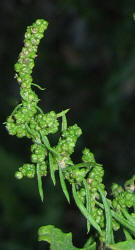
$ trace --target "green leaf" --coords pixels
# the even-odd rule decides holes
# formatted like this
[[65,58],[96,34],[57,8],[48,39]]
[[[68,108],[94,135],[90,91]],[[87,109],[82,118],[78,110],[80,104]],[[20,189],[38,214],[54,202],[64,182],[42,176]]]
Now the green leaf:
[[57,118],[60,117],[61,117],[67,113],[70,109],[67,109],[57,114]]
[[55,171],[54,172],[53,161],[53,157],[51,153],[49,153],[49,162],[50,172],[51,178],[53,182],[54,186],[56,184]]
[[105,210],[106,220],[106,240],[105,238],[106,245],[114,243],[113,231],[112,226],[112,219],[111,210],[108,202],[105,196],[104,195],[103,190],[102,192],[101,188],[98,188],[98,190],[100,194],[103,201],[104,206]]
[[64,233],[59,229],[52,225],[47,225],[49,226],[43,226],[39,228],[38,233],[38,240],[40,241],[44,241],[49,243],[50,245],[50,250],[84,250],[96,250],[96,244],[95,242],[91,245],[88,247],[82,248],[78,248],[74,246],[73,247],[72,238],[72,234],[70,233]]
[[43,88],[40,86],[34,83],[30,84],[34,86],[35,86],[39,89],[41,90],[45,90],[45,88]]
[[[89,249],[94,250],[96,250],[96,242],[94,242],[94,240],[92,236],[90,236],[88,240],[86,242],[83,247],[84,247],[84,249],[89,247]],[[90,249],[90,247],[91,247],[91,248]]]
[[107,249],[118,250],[135,250],[135,240],[128,240],[130,241],[125,241],[110,245],[106,246],[109,248]]
[[132,240],[132,236],[131,235],[127,230],[128,229],[123,228],[123,231],[125,235],[125,238],[127,241]]
[[39,171],[39,167],[37,163],[37,176],[38,184],[38,188],[41,199],[42,203],[44,198],[44,197],[42,185],[42,178]]
[[135,227],[135,218],[132,217],[124,207],[122,210],[121,208],[121,210],[123,214],[130,223]]
[[[90,193],[88,187],[88,182],[84,179],[83,183],[85,188],[86,196],[86,208],[89,214],[90,212]],[[90,223],[87,219],[87,233],[89,233],[90,229]]]
[[116,220],[117,221],[122,225],[129,230],[130,230],[130,231],[134,236],[135,232],[135,227],[127,220],[122,216],[120,215],[116,212],[112,210],[111,211],[112,215]]
[[102,232],[100,227],[88,212],[84,205],[83,204],[80,200],[76,191],[76,189],[75,184],[72,184],[72,190],[74,199],[76,203],[76,204],[80,210],[81,212],[91,224],[100,234],[101,236],[102,234]]
[[64,193],[68,202],[70,203],[70,199],[68,191],[65,180],[63,174],[61,167],[59,165],[59,174],[61,186]]
[[62,131],[66,130],[67,128],[67,121],[65,113],[62,117]]
[[29,124],[25,123],[25,126],[28,132],[31,136],[32,138],[36,139],[36,138],[32,131],[31,132],[31,128],[27,125]]
[[36,107],[38,111],[42,114],[44,114],[43,110],[38,106]]
[[47,149],[56,155],[58,155],[58,154],[50,145],[50,143],[46,135],[45,137],[41,131],[40,130],[40,134],[43,142]]

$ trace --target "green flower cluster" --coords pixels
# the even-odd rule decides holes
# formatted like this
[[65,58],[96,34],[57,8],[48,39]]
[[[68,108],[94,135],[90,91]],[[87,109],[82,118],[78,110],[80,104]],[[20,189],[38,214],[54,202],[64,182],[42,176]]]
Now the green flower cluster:
[[18,179],[22,179],[24,176],[28,178],[33,178],[35,175],[35,165],[33,164],[24,164],[23,166],[18,169],[20,170],[15,173],[15,177]]
[[77,191],[77,193],[79,197],[79,198],[84,205],[85,203],[86,195],[86,191],[84,187],[81,187],[80,190]]
[[98,207],[96,207],[96,199],[99,200],[100,198],[99,192],[98,191],[98,187],[99,187],[105,192],[104,188],[104,184],[102,182],[104,174],[104,171],[102,165],[96,163],[96,164],[92,169],[88,175],[87,181],[88,181],[90,193],[91,212],[91,213],[93,217],[100,226],[102,228],[104,228],[105,224],[105,220],[104,216],[105,216],[102,210]]
[[32,145],[31,148],[31,153],[32,151],[31,157],[31,161],[36,164],[37,164],[37,168],[39,169],[39,172],[41,176],[46,176],[47,174],[47,165],[45,159],[45,158],[47,155],[47,150],[44,145],[40,144],[36,144],[36,143]]
[[[34,85],[39,86],[33,83],[32,82],[32,70],[34,66],[34,60],[37,55],[37,51],[40,41],[44,34],[44,31],[47,27],[48,23],[44,20],[40,19],[28,27],[25,35],[24,46],[19,56],[18,62],[15,65],[15,71],[17,72],[15,76],[17,80],[20,85],[20,93],[22,100],[21,104],[18,105],[12,113],[7,119],[6,123],[6,127],[10,135],[15,135],[20,138],[25,136],[28,138],[32,138],[34,142],[36,141],[41,142],[39,132],[41,129],[46,129],[49,123],[51,124],[49,132],[54,132],[54,128],[58,122],[56,120],[56,113],[52,112],[44,117],[43,122],[44,120],[44,128],[41,125],[40,119],[42,115],[36,114],[39,109],[37,105],[38,101],[39,101],[38,97],[32,89],[31,86]],[[32,155],[31,156],[32,164],[25,164],[21,167],[19,169],[14,175],[19,179],[25,176],[29,178],[33,178],[35,174],[35,167],[38,166],[38,170],[41,176],[46,175],[47,171],[47,165],[46,167],[45,157],[47,153],[46,148],[41,145],[43,144],[37,145],[39,144],[34,144],[31,148]],[[55,121],[53,120],[55,115]]]
[[[95,160],[93,153],[92,152],[91,153],[89,149],[85,148],[82,152],[82,161],[83,161],[81,165],[83,166],[79,167],[71,167],[67,169],[66,176],[65,176],[67,180],[71,183],[75,183],[74,182],[78,184],[81,184],[83,180],[90,171],[93,166],[95,166],[96,163]],[[83,162],[86,163],[86,166],[85,165],[84,163],[83,165]],[[88,163],[89,163],[88,166],[87,163]]]
[[[98,201],[101,201],[101,196],[98,189],[102,190],[105,196],[106,196],[106,192],[104,186],[102,182],[104,171],[102,165],[96,163],[93,153],[91,153],[89,149],[85,148],[82,153],[82,158],[83,162],[69,167],[64,169],[64,173],[65,177],[71,184],[76,185],[77,194],[80,205],[80,210],[82,209],[87,210],[90,214],[92,218],[102,230],[105,230],[105,220],[106,222],[104,210],[98,206]],[[88,225],[87,223],[89,229],[89,221],[87,221]]]
[[[27,27],[27,30],[25,34],[24,46],[19,56],[18,62],[15,65],[15,71],[17,72],[16,76],[17,80],[21,85],[21,95],[24,100],[35,101],[37,102],[38,100],[37,96],[35,94],[31,89],[32,80],[31,73],[32,75],[32,70],[34,66],[34,60],[37,55],[37,50],[41,39],[43,38],[45,29],[47,29],[48,24],[45,20],[41,19],[38,19],[37,21],[30,26]],[[27,95],[27,91],[29,92]]]
[[34,163],[39,163],[37,162],[42,163],[43,163],[44,159],[45,161],[45,156],[47,155],[47,151],[45,147],[43,146],[45,145],[40,144],[36,144],[36,143],[32,145],[31,148],[31,153],[32,151],[31,157],[31,161]]
[[[130,218],[131,220],[132,216],[134,221],[134,213],[131,213],[131,216],[128,212],[130,208],[133,211],[135,211],[135,194],[133,189],[132,188],[132,187],[134,180],[133,180],[135,176],[130,179],[130,180],[126,182],[125,187],[125,189],[121,186],[116,183],[113,184],[111,188],[112,190],[112,194],[114,198],[113,199],[111,203],[112,204],[112,208],[125,219]],[[120,224],[114,219],[112,221],[113,230],[116,231],[120,228]]]
[[125,190],[119,185],[115,183],[112,186],[112,191],[114,198],[112,202],[112,205],[114,209],[120,212],[121,212],[121,209],[125,208],[129,208],[134,207],[135,209],[135,193],[134,193],[130,190]]
[[57,114],[53,111],[48,112],[50,113],[42,114],[37,114],[35,117],[35,119],[32,119],[30,123],[30,128],[38,131],[38,132],[42,130],[43,131],[43,135],[47,135],[51,133],[52,134],[56,133],[58,130],[59,123],[57,118]]
[[[71,183],[75,183],[81,185],[82,185],[82,183],[88,171],[87,168],[73,168],[72,166],[70,167],[64,172],[65,176],[66,179]],[[84,199],[84,196],[82,194],[82,200]],[[78,195],[81,196],[79,195],[83,193],[82,192]]]
[[92,209],[91,214],[93,217],[94,220],[95,218],[95,221],[99,224],[101,228],[104,228],[105,224],[105,218],[104,213],[102,209],[97,207],[94,207],[94,209]]
[[114,231],[118,231],[120,229],[120,225],[116,220],[112,218],[112,226]]
[[82,160],[83,162],[87,162],[94,163],[95,165],[95,161],[94,154],[92,152],[91,153],[89,149],[85,148],[82,152]]
[[45,159],[45,158],[47,155],[47,150],[43,144],[36,144],[36,143],[31,146],[31,152],[32,152],[31,156],[31,160],[33,164],[25,164],[21,167],[18,169],[20,170],[15,173],[15,177],[18,179],[22,179],[25,176],[29,178],[34,178],[35,174],[35,169],[38,169],[40,176],[46,176],[47,174],[47,165]]
[[104,174],[104,171],[102,165],[96,163],[94,167],[92,169],[88,175],[87,182],[88,180],[90,191],[91,189],[91,193],[96,196],[98,192],[98,190],[97,192],[99,185],[104,191],[104,185],[102,183],[103,178]]
[[39,44],[42,37],[43,37],[44,31],[47,27],[47,23],[45,20],[41,19],[39,20],[38,20],[32,25],[28,27],[25,35],[24,46],[19,56],[18,62],[15,65],[15,71],[17,72],[15,76],[17,80],[20,85],[20,94],[22,99],[22,103],[16,108],[14,112],[7,118],[6,127],[10,135],[15,135],[20,138],[25,136],[29,138],[31,138],[32,137],[28,130],[26,126],[31,120],[37,112],[37,104],[39,100],[38,97],[32,89],[31,90],[32,80],[31,74],[34,66],[34,60],[37,55],[36,55],[38,47]]
[[78,138],[82,133],[81,129],[76,125],[78,124],[74,124],[74,125],[67,128],[66,130],[62,131],[62,136],[60,138],[56,147],[54,147],[55,150],[58,154],[58,156],[56,156],[55,160],[59,167],[60,166],[63,170],[66,166],[70,165],[73,165],[73,163],[70,157],[70,156],[74,151],[75,146]]

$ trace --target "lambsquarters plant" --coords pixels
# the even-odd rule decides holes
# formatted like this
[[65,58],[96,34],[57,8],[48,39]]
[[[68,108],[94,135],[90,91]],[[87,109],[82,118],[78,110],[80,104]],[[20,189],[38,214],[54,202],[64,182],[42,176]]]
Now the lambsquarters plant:
[[[81,128],[76,124],[68,127],[66,117],[68,109],[58,113],[51,111],[45,114],[39,106],[39,98],[32,88],[34,86],[42,90],[40,86],[34,83],[31,75],[34,65],[34,60],[37,55],[37,51],[40,41],[43,37],[48,25],[47,21],[40,19],[28,26],[25,34],[24,45],[15,66],[15,76],[19,84],[20,88],[21,103],[17,105],[11,114],[7,119],[6,123],[6,127],[10,135],[15,135],[19,138],[26,137],[31,140],[31,162],[27,163],[19,167],[18,171],[15,173],[15,177],[20,180],[24,177],[31,178],[37,178],[39,192],[42,202],[44,198],[42,184],[42,179],[50,174],[53,184],[56,185],[56,173],[58,171],[61,187],[68,202],[70,203],[70,196],[72,195],[79,210],[86,219],[87,225],[87,233],[89,237],[82,250],[106,249],[115,249],[128,250],[135,249],[135,192],[135,174],[130,180],[126,181],[123,187],[115,183],[111,187],[111,192],[112,196],[108,198],[107,192],[103,183],[104,170],[102,165],[97,163],[92,152],[87,148],[83,149],[80,163],[73,163],[72,156],[78,139],[82,133]],[[59,229],[52,225],[40,227],[38,231],[39,241],[45,241],[49,242],[51,250],[71,250],[80,249],[72,245],[72,233],[64,233]],[[48,135],[57,133],[59,130],[60,136],[57,145],[53,146],[49,143]],[[121,242],[115,242],[114,232],[119,233],[120,229],[123,233],[125,240]],[[72,186],[72,194],[68,193],[67,182]]]

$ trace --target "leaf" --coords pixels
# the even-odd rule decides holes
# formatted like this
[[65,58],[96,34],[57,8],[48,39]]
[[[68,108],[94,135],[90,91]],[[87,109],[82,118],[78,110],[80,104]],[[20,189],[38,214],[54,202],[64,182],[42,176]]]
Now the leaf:
[[51,178],[53,182],[54,186],[56,184],[55,171],[54,172],[53,161],[53,157],[51,153],[49,153],[49,162],[50,172]]
[[37,105],[37,110],[42,114],[44,114],[43,110],[38,106]]
[[122,225],[129,230],[130,230],[130,231],[134,236],[135,232],[135,227],[127,220],[122,216],[120,215],[116,212],[112,210],[111,211],[112,216],[117,220],[115,221],[117,221]]
[[59,165],[59,174],[61,186],[64,193],[68,202],[70,203],[70,199],[68,191],[65,180],[63,174],[61,167]]
[[121,210],[123,214],[130,223],[135,227],[135,220],[128,212],[124,207],[122,210],[121,208]]
[[41,131],[40,130],[40,134],[43,142],[47,149],[56,155],[58,155],[58,154],[50,145],[50,143],[46,135],[45,137]]
[[49,243],[50,245],[50,250],[84,250],[96,250],[96,244],[95,242],[91,245],[88,247],[82,248],[78,248],[74,246],[73,247],[72,238],[72,233],[64,233],[59,229],[52,225],[47,225],[49,226],[43,226],[39,228],[38,233],[38,240],[41,241],[45,241]]
[[60,117],[61,117],[67,113],[70,109],[67,109],[57,114],[57,118]]
[[62,117],[62,131],[66,130],[67,128],[67,121],[65,113]]
[[83,247],[86,248],[90,247],[91,246],[90,250],[91,249],[92,250],[96,250],[96,242],[94,242],[94,240],[92,236],[90,236],[88,240],[86,242]]
[[109,244],[115,243],[114,242],[113,232],[112,225],[112,219],[111,210],[108,202],[105,196],[104,195],[103,190],[102,192],[101,188],[98,188],[99,191],[102,199],[103,201],[104,206],[105,210],[106,220],[106,240],[105,238],[106,245]]
[[117,250],[135,250],[135,240],[128,240],[130,241],[125,241],[110,245],[107,246],[108,249]]
[[37,176],[38,184],[38,188],[41,199],[42,203],[44,198],[44,197],[42,185],[42,178],[39,172],[39,167],[37,163]]
[[88,212],[84,205],[83,204],[80,200],[76,191],[76,189],[75,184],[72,184],[72,190],[74,199],[76,203],[76,204],[80,210],[81,212],[91,224],[100,234],[101,236],[102,234],[102,232],[100,227]]
[[123,228],[123,231],[125,235],[125,238],[127,241],[132,240],[132,236],[130,234],[127,230],[128,229]]
[[96,242],[94,242],[88,247],[84,247],[83,250],[96,250],[97,249],[96,246]]
[[[90,193],[88,187],[88,183],[84,178],[83,183],[85,188],[86,196],[86,208],[89,214],[90,212]],[[90,223],[87,219],[87,233],[89,233],[90,229]]]
[[30,84],[36,87],[41,90],[45,90],[45,88],[43,88],[40,86],[34,83]]

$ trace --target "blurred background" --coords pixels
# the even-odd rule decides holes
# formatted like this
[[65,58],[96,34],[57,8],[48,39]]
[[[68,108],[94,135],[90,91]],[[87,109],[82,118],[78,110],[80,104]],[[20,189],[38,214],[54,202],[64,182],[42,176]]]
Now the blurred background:
[[41,100],[39,105],[47,112],[54,109],[57,113],[69,107],[68,120],[69,125],[76,123],[82,128],[83,134],[78,141],[76,151],[73,157],[76,161],[80,161],[80,152],[86,146],[94,153],[97,161],[103,164],[105,171],[104,181],[109,191],[112,182],[117,182],[121,184],[135,173],[135,70],[135,24],[131,16],[135,10],[135,1],[117,0],[106,1],[92,0],[17,0],[0,0],[0,75],[1,79],[0,90],[0,186],[0,250],[19,250],[48,249],[48,244],[37,241],[37,230],[41,225],[53,224],[66,232],[72,231],[74,244],[78,247],[82,247],[86,239],[86,223],[76,208],[73,202],[68,205],[62,192],[58,185],[54,188],[49,176],[44,181],[45,202],[42,204],[39,197],[36,180],[23,180],[19,181],[14,178],[14,173],[22,164],[30,161],[29,156],[31,142],[26,139],[18,139],[8,134],[3,123],[20,100],[19,87],[14,77],[14,70],[13,66],[23,45],[24,33],[27,26],[32,24],[37,18],[45,18],[49,23],[48,29],[45,33],[45,37],[41,42],[33,74],[34,81],[47,89],[43,91],[36,90]]

